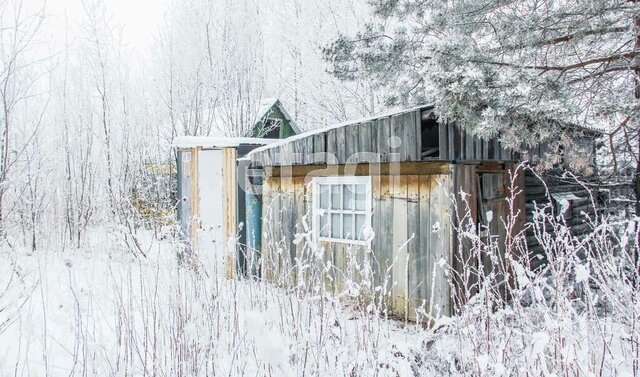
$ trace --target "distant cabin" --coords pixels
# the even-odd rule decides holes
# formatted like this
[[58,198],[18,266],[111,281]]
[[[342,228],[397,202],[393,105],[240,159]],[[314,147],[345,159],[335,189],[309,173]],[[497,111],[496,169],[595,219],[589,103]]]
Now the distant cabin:
[[262,102],[256,116],[256,121],[253,127],[253,131],[251,137],[257,138],[274,139],[284,139],[297,134],[301,132],[296,123],[283,106],[279,99],[267,99]]
[[[439,122],[430,106],[422,106],[303,133],[254,149],[241,160],[252,180],[246,192],[253,204],[247,210],[249,237],[243,260],[253,263],[245,269],[272,281],[306,279],[294,266],[302,259],[304,246],[295,235],[310,231],[324,250],[324,258],[332,267],[333,278],[328,284],[337,292],[342,292],[352,277],[347,275],[350,257],[362,262],[368,256],[379,284],[388,270],[392,290],[391,307],[395,313],[414,317],[417,309],[425,305],[441,315],[452,315],[455,309],[447,279],[440,265],[445,263],[458,269],[465,258],[465,245],[459,244],[456,229],[466,224],[458,224],[451,197],[462,191],[468,194],[469,216],[464,221],[487,225],[503,246],[507,235],[499,219],[506,219],[510,211],[506,198],[510,196],[510,180],[522,158],[519,154],[506,148],[497,140],[482,140],[468,133],[456,122]],[[587,230],[579,214],[593,212],[592,202],[582,187],[561,180],[551,180],[546,188],[530,173],[515,174],[515,183],[522,192],[515,194],[514,209],[520,213],[513,231],[527,231],[528,251],[536,261],[541,248],[530,229],[524,229],[525,220],[531,219],[533,205],[547,201],[547,188],[555,199],[569,205],[569,223],[579,230]],[[586,132],[583,142],[591,146],[589,150],[594,153],[593,135]],[[544,145],[530,153],[543,153]],[[587,159],[595,161],[593,153]]]
[[229,248],[246,244],[246,214],[245,185],[246,173],[238,170],[238,160],[254,149],[301,132],[296,123],[278,99],[269,99],[262,102],[255,116],[255,122],[248,137],[215,137],[183,136],[175,138],[173,145],[177,151],[177,214],[181,235],[185,242],[187,255],[193,252],[197,254],[207,253],[216,257],[216,273],[236,276],[236,257],[228,258],[224,257]]

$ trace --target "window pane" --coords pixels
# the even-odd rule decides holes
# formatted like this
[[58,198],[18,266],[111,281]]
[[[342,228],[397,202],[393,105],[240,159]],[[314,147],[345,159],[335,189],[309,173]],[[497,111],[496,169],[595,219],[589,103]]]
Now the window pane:
[[341,215],[339,214],[332,213],[331,216],[331,237],[336,238],[342,238],[341,229],[342,231],[341,222]]
[[340,204],[341,200],[340,196],[341,186],[339,185],[332,185],[331,188],[331,208],[334,209],[339,209],[341,208]]
[[357,237],[356,239],[360,240],[364,240],[363,230],[365,225],[366,215],[356,215],[355,220],[356,233]]
[[343,217],[343,238],[345,239],[349,239],[351,240],[355,238],[354,235],[354,227],[353,229],[354,223],[354,216],[351,214],[345,214]]
[[355,193],[356,209],[359,210],[365,210],[366,204],[366,186],[361,184],[355,186]]
[[343,188],[343,209],[347,209],[351,210],[353,209],[354,191],[354,186],[352,185],[344,185]]
[[329,207],[329,188],[331,188],[327,185],[318,185],[320,191],[319,196],[320,194],[320,208],[324,209],[328,209]]
[[330,224],[328,223],[329,215],[328,213],[324,213],[320,218],[320,236],[323,237],[329,237],[330,235]]

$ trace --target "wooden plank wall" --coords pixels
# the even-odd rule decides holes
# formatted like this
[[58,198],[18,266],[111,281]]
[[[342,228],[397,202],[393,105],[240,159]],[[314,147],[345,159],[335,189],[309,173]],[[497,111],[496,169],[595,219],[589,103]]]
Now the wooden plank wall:
[[328,164],[342,164],[363,162],[362,155],[355,155],[360,152],[380,154],[380,162],[413,161],[420,161],[420,122],[421,110],[412,110],[406,112],[376,119],[335,128],[300,138],[296,137],[292,141],[282,144],[251,154],[252,163],[259,166],[276,166],[330,163]]
[[[449,265],[452,260],[450,218],[451,211],[450,200],[445,190],[451,188],[451,175],[439,172],[435,174],[393,176],[381,175],[372,177],[373,212],[372,225],[375,235],[371,245],[371,267],[374,273],[374,285],[384,285],[390,296],[389,303],[394,313],[415,318],[416,312],[447,315],[451,315],[450,289],[440,260]],[[292,243],[295,234],[305,230],[302,220],[306,214],[307,226],[310,226],[312,198],[311,186],[305,177],[282,178],[267,174],[263,190],[263,274],[268,280],[282,284],[298,284],[304,277],[299,275],[295,267],[296,258],[301,259],[302,245]],[[325,248],[325,258],[333,265],[327,287],[338,295],[346,289],[345,281],[361,279],[361,269],[353,269],[354,261],[362,265],[367,259],[367,247],[340,243],[320,242],[321,247]]]
[[[377,154],[381,163],[396,162],[421,161],[421,122],[422,110],[418,109],[365,121],[348,124],[300,137],[294,137],[291,141],[276,145],[250,155],[255,166],[274,166],[320,164],[343,164],[363,162],[363,156],[357,154],[361,152]],[[428,160],[453,161],[478,161],[482,160],[515,161],[520,159],[519,155],[502,147],[497,139],[483,140],[466,131],[455,122],[439,124],[439,140],[440,156]]]
[[[514,245],[506,246],[508,240],[524,229],[525,198],[524,191],[524,172],[520,170],[515,179],[515,188],[510,186],[510,173],[517,167],[512,163],[495,163],[488,162],[481,164],[457,164],[454,168],[454,187],[456,191],[457,209],[453,222],[457,228],[475,232],[486,243],[489,237],[499,246],[497,258],[490,258],[487,254],[479,255],[471,252],[475,239],[467,237],[454,230],[455,270],[461,272],[465,266],[469,272],[456,276],[455,283],[457,291],[472,295],[476,293],[484,278],[493,272],[500,281],[500,276],[511,275],[505,257],[507,251],[514,254],[519,253],[520,249]],[[519,212],[519,216],[516,220],[512,229],[506,229],[505,225],[511,213],[507,200],[514,189],[514,215]],[[454,305],[463,305],[468,297],[461,295]],[[487,217],[489,210],[493,214],[490,222]],[[461,191],[465,193],[466,201],[462,199]],[[507,293],[503,286],[501,292]]]
[[521,159],[519,154],[503,147],[497,139],[485,140],[473,135],[469,132],[465,131],[460,125],[455,122],[443,123],[439,125],[439,135],[440,139],[439,146],[441,153],[438,160],[463,161],[485,161],[489,160],[496,161],[516,161]]
[[311,207],[311,197],[304,177],[287,177],[283,178],[270,176],[266,176],[263,186],[262,263],[262,273],[268,280],[284,286],[293,286],[298,283],[298,279],[302,278],[296,258],[303,264],[307,261],[303,258],[311,257],[302,253],[308,253],[303,244],[294,242],[296,234],[301,234],[309,230],[311,225],[308,212]]

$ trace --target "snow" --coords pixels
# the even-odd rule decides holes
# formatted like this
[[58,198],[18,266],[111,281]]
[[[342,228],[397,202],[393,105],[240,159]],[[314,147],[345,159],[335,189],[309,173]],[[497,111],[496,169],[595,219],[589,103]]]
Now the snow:
[[253,138],[237,137],[222,137],[200,136],[180,136],[175,138],[172,144],[174,147],[181,148],[203,147],[204,148],[227,147],[236,147],[244,144],[259,145],[266,145],[276,142],[276,139]]
[[[175,245],[167,241],[158,242],[149,234],[143,236],[150,258],[139,260],[123,250],[111,235],[98,233],[91,248],[66,252],[43,252],[35,254],[5,250],[0,256],[0,286],[6,287],[12,275],[10,295],[0,294],[0,314],[0,324],[7,320],[15,322],[5,329],[0,325],[0,376],[62,376],[90,374],[100,376],[184,375],[188,376],[211,375],[365,375],[395,376],[409,373],[422,344],[424,330],[415,326],[404,326],[392,320],[364,315],[362,311],[342,305],[330,296],[303,298],[269,284],[248,280],[229,280],[216,277],[203,267],[196,269],[176,264]],[[21,292],[28,293],[25,305],[20,307]],[[207,266],[207,255],[200,255],[200,265]],[[12,265],[20,272],[20,279],[14,278]]]
[[587,282],[590,276],[590,273],[588,265],[576,265],[575,270],[575,279],[577,283]]
[[[80,249],[27,251],[5,247],[0,252],[0,376],[127,375],[228,375],[302,375],[455,376],[561,375],[578,367],[584,375],[628,375],[634,370],[633,343],[639,332],[631,325],[638,306],[630,302],[630,283],[602,273],[613,260],[583,262],[571,255],[556,262],[551,272],[531,271],[526,265],[515,261],[512,265],[518,285],[511,293],[513,300],[504,306],[493,273],[454,317],[436,316],[429,327],[388,318],[385,306],[358,298],[365,285],[355,279],[347,280],[344,292],[306,291],[304,285],[286,288],[255,279],[229,280],[215,274],[216,255],[201,253],[179,265],[176,255],[182,246],[169,238],[158,240],[148,231],[138,232],[148,258],[138,258],[123,248],[117,232],[91,229],[86,246]],[[569,243],[559,239],[554,247],[559,254],[577,251]],[[449,275],[452,266],[442,257],[434,265]],[[608,310],[597,317],[593,309],[603,301]],[[608,281],[599,281],[599,292],[589,286],[604,276]],[[608,245],[609,239],[604,235],[596,246]],[[582,291],[575,291],[571,276],[581,285]],[[385,294],[383,287],[369,287],[379,294]],[[329,260],[321,273],[328,274],[331,264]],[[235,250],[234,239],[227,246]]]
[[487,223],[490,223],[492,221],[493,217],[493,211],[490,210],[486,212],[486,219]]
[[260,106],[256,114],[256,121],[260,121],[264,116],[268,115],[268,113],[272,108],[272,107],[278,103],[278,99],[276,98],[267,98],[263,100],[262,100],[259,106]]
[[279,109],[283,114],[288,121],[291,126],[296,133],[302,132],[295,120],[287,111],[281,103],[278,98],[267,98],[262,101],[259,109],[256,116],[255,122],[261,121],[264,117],[268,115],[273,106],[277,105]]
[[546,347],[549,342],[550,338],[548,334],[544,332],[538,332],[533,334],[532,339],[531,351],[530,354],[531,358],[535,358],[539,354],[543,353]]

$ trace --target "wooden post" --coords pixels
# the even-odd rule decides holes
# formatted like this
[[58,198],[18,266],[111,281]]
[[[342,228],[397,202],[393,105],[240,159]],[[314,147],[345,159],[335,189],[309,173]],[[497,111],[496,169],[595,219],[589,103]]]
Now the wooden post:
[[224,148],[223,151],[223,189],[224,212],[225,216],[224,221],[224,254],[226,277],[230,279],[235,278],[236,274],[236,257],[237,247],[230,249],[235,244],[237,237],[236,191],[237,189],[236,152],[236,148]]
[[199,197],[198,174],[198,166],[200,147],[190,148],[191,154],[191,217],[190,221],[191,231],[191,253],[197,253],[198,242],[199,222],[196,220],[199,215]]

